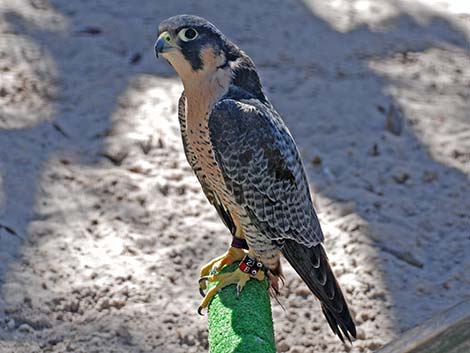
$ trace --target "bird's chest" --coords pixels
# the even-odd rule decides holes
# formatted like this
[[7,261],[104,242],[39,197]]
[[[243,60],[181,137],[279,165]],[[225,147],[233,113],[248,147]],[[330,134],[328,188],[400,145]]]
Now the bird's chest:
[[211,142],[208,124],[208,119],[209,109],[204,109],[192,110],[189,108],[187,112],[187,136],[188,146],[196,158],[198,166],[202,172],[204,178],[207,183],[218,195],[227,207],[234,205],[233,198],[227,189],[220,169],[216,160]]
[[207,117],[201,117],[196,124],[189,123],[187,133],[189,146],[196,158],[200,167],[208,180],[207,180],[212,187],[215,183],[220,183],[220,178],[222,177],[216,161],[210,139]]
[[201,176],[208,185],[219,197],[226,207],[236,212],[236,205],[230,193],[226,188],[223,176],[215,158],[213,147],[211,143],[209,127],[209,115],[214,105],[227,90],[228,88],[231,76],[229,71],[218,70],[210,74],[201,74],[200,78],[191,80],[185,83],[186,107],[186,129],[188,149],[191,150],[198,168]]

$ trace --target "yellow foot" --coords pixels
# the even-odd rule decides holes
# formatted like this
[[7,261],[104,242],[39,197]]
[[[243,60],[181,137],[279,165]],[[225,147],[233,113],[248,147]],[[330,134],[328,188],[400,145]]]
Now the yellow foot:
[[198,313],[202,316],[202,310],[207,307],[216,293],[220,290],[229,285],[237,284],[237,296],[239,296],[243,288],[250,278],[254,278],[258,280],[264,280],[265,276],[265,272],[261,270],[256,273],[256,275],[252,275],[248,273],[242,272],[238,267],[234,272],[228,273],[210,275],[210,276],[201,277],[199,281],[201,288],[201,283],[204,283],[204,287],[206,282],[218,282],[215,286],[208,291],[201,303],[198,309]]
[[[204,266],[202,268],[200,272],[200,279],[209,275],[209,274],[219,272],[224,266],[228,266],[237,261],[242,260],[245,255],[245,251],[242,249],[231,247],[226,253],[214,259]],[[207,288],[206,281],[200,281],[200,291],[203,298],[205,295],[203,291]]]

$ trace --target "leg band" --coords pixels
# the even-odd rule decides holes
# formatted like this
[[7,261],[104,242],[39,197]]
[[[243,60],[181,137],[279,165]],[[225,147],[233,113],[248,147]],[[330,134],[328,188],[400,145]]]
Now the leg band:
[[242,260],[239,265],[239,269],[243,272],[251,275],[254,276],[260,271],[262,271],[266,272],[266,267],[260,262],[259,262],[252,258],[247,254]]
[[233,237],[232,241],[231,246],[235,248],[249,250],[248,245],[245,239],[234,237]]

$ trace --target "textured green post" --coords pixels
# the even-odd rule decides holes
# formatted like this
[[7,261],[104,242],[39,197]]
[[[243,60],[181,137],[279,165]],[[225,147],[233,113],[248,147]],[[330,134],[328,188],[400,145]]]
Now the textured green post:
[[[251,279],[247,283],[239,297],[237,299],[236,289],[236,285],[231,285],[223,289],[215,295],[208,308],[209,336],[209,343],[210,353],[276,353],[274,338],[272,315],[267,280],[259,281]],[[238,263],[222,269],[221,273],[234,271],[238,267]],[[211,286],[216,285],[212,283]]]

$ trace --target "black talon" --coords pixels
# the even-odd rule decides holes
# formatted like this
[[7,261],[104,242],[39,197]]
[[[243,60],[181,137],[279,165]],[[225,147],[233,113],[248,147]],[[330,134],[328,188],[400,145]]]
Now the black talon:
[[208,280],[208,276],[204,276],[200,278],[198,282],[199,284],[199,291],[202,297],[205,297],[206,294],[205,294],[203,289],[201,287],[201,283]]
[[202,312],[203,308],[200,306],[199,305],[197,312],[198,310],[198,314],[201,316],[205,316],[204,315]]
[[207,281],[209,277],[209,276],[204,276],[200,278],[198,282],[200,284],[202,283],[200,282]]

